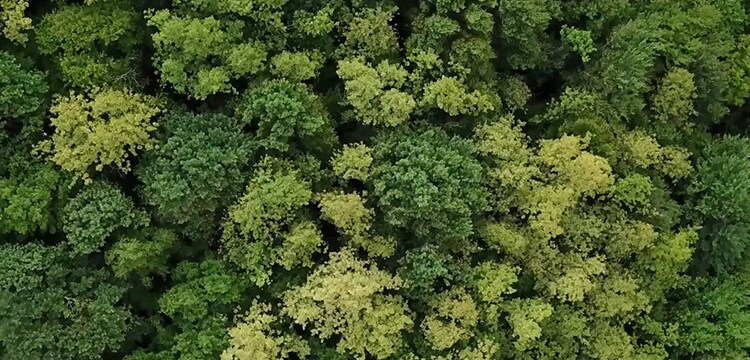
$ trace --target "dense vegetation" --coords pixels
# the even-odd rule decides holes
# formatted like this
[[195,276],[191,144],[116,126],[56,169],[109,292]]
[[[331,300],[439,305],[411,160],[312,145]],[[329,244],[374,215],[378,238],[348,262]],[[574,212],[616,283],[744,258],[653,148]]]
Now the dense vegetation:
[[427,360],[554,359],[577,360],[750,359],[750,1],[729,0],[0,0],[0,360],[147,360],[382,359]]

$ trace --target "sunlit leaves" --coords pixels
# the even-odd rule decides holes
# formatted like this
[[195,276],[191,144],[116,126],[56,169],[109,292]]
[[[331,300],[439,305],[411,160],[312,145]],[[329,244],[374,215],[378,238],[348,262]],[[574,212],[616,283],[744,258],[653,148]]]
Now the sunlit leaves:
[[130,168],[129,155],[135,155],[143,150],[150,149],[154,144],[151,134],[156,128],[156,123],[153,118],[160,113],[160,109],[152,97],[126,91],[105,89],[86,96],[73,93],[69,96],[60,98],[51,109],[53,116],[51,121],[56,131],[51,138],[40,143],[37,149],[42,153],[48,154],[52,162],[88,181],[88,170],[102,171],[106,165],[118,170],[128,172]]

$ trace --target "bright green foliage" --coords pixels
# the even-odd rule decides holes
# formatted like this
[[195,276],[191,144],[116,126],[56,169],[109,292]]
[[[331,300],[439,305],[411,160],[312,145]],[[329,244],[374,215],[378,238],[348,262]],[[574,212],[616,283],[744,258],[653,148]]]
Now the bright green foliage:
[[127,173],[130,169],[129,155],[136,155],[140,150],[153,148],[153,141],[149,136],[156,128],[156,123],[151,119],[161,111],[153,98],[125,91],[107,89],[95,92],[87,96],[73,93],[69,96],[60,99],[50,110],[54,116],[51,122],[56,129],[51,139],[42,141],[36,149],[40,152],[50,155],[50,160],[67,171],[71,171],[88,182],[89,178],[88,170],[92,167],[97,171],[102,171],[106,165]]
[[247,92],[242,105],[238,110],[238,114],[244,123],[257,126],[255,141],[262,147],[268,150],[275,150],[283,152],[289,151],[292,144],[299,144],[303,147],[314,148],[312,144],[322,136],[329,136],[329,125],[327,115],[316,96],[305,85],[284,80],[271,80],[261,83]]
[[272,58],[270,62],[271,66],[271,72],[275,75],[287,79],[291,82],[298,82],[307,80],[315,77],[321,65],[321,55],[314,52],[310,53],[300,52],[282,52]]
[[37,230],[54,231],[57,227],[55,216],[53,212],[61,176],[51,166],[32,162],[25,171],[13,174],[8,178],[0,178],[0,218],[0,233],[14,232],[25,235]]
[[298,357],[304,359],[310,351],[306,343],[301,339],[288,335],[283,335],[278,329],[278,317],[270,313],[272,306],[262,303],[254,303],[245,315],[244,320],[229,330],[230,346],[221,354],[221,360],[269,360],[288,359],[290,353],[296,353]]
[[443,130],[429,129],[420,133],[409,131],[396,131],[380,138],[374,149],[374,164],[372,180],[379,207],[385,212],[386,221],[395,226],[407,227],[423,240],[439,243],[446,240],[454,240],[466,237],[473,233],[472,217],[475,212],[482,211],[485,204],[484,192],[481,186],[481,165],[471,157],[471,143],[457,137],[450,138]]
[[746,357],[750,347],[750,336],[746,330],[750,324],[750,314],[747,310],[750,306],[750,294],[746,285],[747,276],[744,274],[733,278],[696,279],[690,288],[683,301],[678,304],[675,310],[676,319],[680,327],[680,335],[677,347],[680,355],[686,356],[690,355],[702,358],[721,359],[740,359]]
[[710,144],[705,148],[703,157],[696,166],[696,173],[692,180],[689,192],[693,197],[693,206],[695,214],[703,224],[699,243],[697,245],[697,266],[701,269],[713,270],[732,273],[742,266],[749,259],[750,241],[748,235],[750,227],[750,184],[747,183],[750,175],[750,144],[746,139],[735,137],[725,137]]
[[167,265],[168,253],[170,249],[177,241],[177,237],[173,232],[162,229],[150,229],[128,236],[124,236],[119,239],[106,254],[106,260],[108,264],[112,269],[115,276],[122,279],[127,279],[131,276],[139,277],[143,280],[147,280],[150,274],[166,275],[168,267]]
[[694,77],[688,70],[677,68],[670,71],[666,76],[660,86],[653,100],[653,107],[658,119],[662,121],[670,121],[677,124],[682,124],[686,122],[687,118],[695,113],[693,106],[693,101],[697,95],[694,82]]
[[653,29],[653,24],[646,20],[637,19],[620,25],[612,33],[606,45],[602,50],[601,57],[591,68],[596,70],[592,75],[596,89],[604,94],[613,108],[613,112],[622,117],[629,117],[642,110],[645,106],[642,95],[649,90],[649,73],[652,68],[657,49],[656,38],[658,32]]
[[143,197],[160,219],[176,225],[185,226],[194,233],[211,227],[216,211],[226,205],[226,201],[241,190],[245,180],[242,170],[248,162],[251,150],[247,142],[248,138],[242,134],[240,122],[222,115],[196,114],[174,112],[161,122],[165,133],[159,142],[159,146],[146,154],[135,172],[143,184],[142,191]]
[[219,260],[208,259],[198,263],[185,261],[179,264],[172,272],[175,284],[159,299],[159,307],[162,312],[178,322],[195,323],[218,313],[225,313],[232,309],[233,304],[239,300],[246,288],[246,281],[225,263]]
[[732,54],[730,60],[730,81],[733,84],[725,89],[727,100],[733,105],[740,105],[750,93],[750,83],[748,80],[748,74],[750,74],[750,36],[743,34],[736,40],[735,45],[736,49]]
[[597,50],[596,49],[590,31],[582,30],[572,27],[568,27],[564,25],[561,31],[561,35],[563,42],[579,55],[584,63],[590,61],[590,55]]
[[371,148],[361,143],[343,145],[343,149],[335,154],[331,161],[333,170],[335,175],[345,180],[356,179],[356,180],[365,181],[369,178],[373,160]]
[[59,247],[47,247],[36,244],[17,245],[3,244],[0,248],[0,311],[3,315],[0,319],[0,337],[3,348],[3,358],[13,360],[49,358],[62,359],[100,359],[105,352],[117,349],[124,340],[130,324],[131,315],[126,308],[119,304],[126,289],[109,283],[106,271],[86,267],[70,260],[64,249]]
[[43,113],[45,108],[48,85],[44,82],[45,78],[44,74],[21,64],[15,57],[8,53],[0,50],[0,158],[4,159],[0,164],[0,174],[5,175],[16,159],[24,158],[23,162],[28,164],[28,152],[32,142],[36,142],[40,136],[44,123]]
[[500,264],[489,261],[480,264],[476,268],[476,284],[477,290],[480,295],[480,299],[485,302],[502,302],[502,295],[509,295],[515,293],[513,286],[518,280],[517,274],[519,269],[504,264]]
[[221,316],[212,316],[202,321],[196,325],[190,324],[182,324],[180,333],[174,336],[174,345],[164,356],[170,359],[178,358],[188,360],[217,359],[228,344],[227,325],[227,321],[225,317]]
[[348,23],[344,32],[345,40],[343,45],[346,52],[349,56],[360,57],[368,61],[374,61],[391,56],[399,47],[395,31],[391,27],[389,23],[394,14],[392,10],[388,10],[381,8],[367,9],[358,14]]
[[478,91],[469,92],[461,81],[453,77],[442,77],[442,78],[425,86],[424,91],[424,95],[420,104],[423,106],[434,106],[444,111],[453,117],[462,114],[475,115],[493,110],[495,108],[490,97],[483,94]]
[[367,125],[394,126],[405,123],[409,118],[416,105],[414,98],[406,92],[400,90],[404,85],[409,73],[400,66],[384,61],[375,67],[370,66],[360,59],[355,58],[339,61],[337,73],[344,82],[346,94],[346,100],[353,108],[353,116],[359,121]]
[[[312,200],[312,193],[309,182],[301,179],[298,171],[287,164],[277,162],[270,158],[265,158],[256,168],[245,193],[234,206],[228,209],[228,220],[224,225],[222,240],[223,249],[229,259],[243,269],[249,272],[252,280],[259,285],[267,283],[271,274],[271,266],[275,263],[285,264],[304,262],[302,256],[310,254],[321,243],[321,239],[309,225],[293,226],[295,220],[304,206]],[[278,249],[285,236],[293,248],[302,247],[307,250],[294,258],[289,257],[288,249]],[[283,227],[292,227],[292,233],[284,235]],[[274,250],[280,258],[272,256]]]
[[231,80],[256,73],[264,69],[267,53],[264,44],[255,41],[245,42],[242,35],[242,24],[236,21],[223,22],[213,17],[201,18],[182,17],[167,10],[161,10],[149,15],[148,24],[158,29],[152,36],[156,50],[155,59],[156,65],[163,82],[172,86],[180,93],[188,94],[197,99],[202,100],[213,94],[233,91]]
[[321,339],[327,339],[335,335],[341,335],[337,348],[343,352],[350,352],[358,359],[364,359],[366,353],[378,359],[384,359],[395,354],[403,343],[402,332],[413,325],[406,304],[397,296],[382,294],[387,290],[398,290],[402,285],[402,281],[399,277],[391,275],[366,262],[356,259],[348,249],[330,255],[330,260],[310,275],[304,285],[290,289],[283,296],[284,312],[305,328]]
[[132,59],[121,56],[116,57],[109,54],[118,52],[134,57],[135,48],[138,43],[138,14],[118,1],[108,1],[89,5],[66,5],[44,17],[35,30],[36,40],[41,51],[56,58],[65,81],[74,87],[89,89],[114,83],[133,84],[135,76]]
[[479,32],[483,34],[487,34],[492,32],[494,24],[493,14],[484,9],[479,4],[470,4],[464,13],[464,16],[468,29]]
[[0,3],[0,21],[3,25],[2,27],[3,35],[8,39],[17,43],[23,44],[28,40],[28,36],[25,32],[32,28],[32,19],[25,16],[25,12],[29,5],[28,0],[2,0]]
[[65,215],[63,229],[65,233],[73,254],[80,255],[89,254],[96,251],[104,245],[107,239],[117,231],[132,228],[148,225],[149,221],[148,214],[140,210],[135,209],[133,202],[129,199],[115,186],[100,181],[84,188],[81,192],[71,199],[64,209]]

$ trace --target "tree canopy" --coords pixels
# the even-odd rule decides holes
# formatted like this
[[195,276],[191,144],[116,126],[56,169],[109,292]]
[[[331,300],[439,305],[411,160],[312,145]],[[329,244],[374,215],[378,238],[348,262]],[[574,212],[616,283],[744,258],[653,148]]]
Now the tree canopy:
[[0,0],[0,360],[274,360],[750,360],[750,75],[750,2],[739,0],[225,0]]

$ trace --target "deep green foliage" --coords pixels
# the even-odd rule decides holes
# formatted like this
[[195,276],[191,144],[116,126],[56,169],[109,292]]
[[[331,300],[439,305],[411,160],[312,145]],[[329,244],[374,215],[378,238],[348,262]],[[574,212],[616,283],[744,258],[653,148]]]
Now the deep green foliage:
[[383,211],[388,222],[393,225],[406,228],[413,232],[424,241],[437,243],[464,238],[472,234],[472,216],[483,211],[485,204],[485,195],[481,186],[481,167],[477,161],[471,158],[471,144],[465,140],[456,137],[452,138],[440,129],[429,129],[420,132],[407,130],[399,130],[381,135],[375,148],[372,181],[379,206]]
[[67,204],[64,210],[65,215],[63,229],[67,235],[67,239],[71,247],[71,253],[75,255],[82,255],[89,254],[98,250],[104,245],[109,237],[118,231],[145,226],[149,223],[148,215],[143,211],[135,209],[133,203],[114,186],[106,183],[96,183],[86,187]]
[[241,191],[245,179],[244,170],[251,159],[252,147],[248,137],[243,135],[241,123],[234,119],[218,114],[193,114],[182,112],[173,112],[162,123],[163,134],[158,147],[145,155],[135,172],[143,184],[142,191],[143,197],[148,204],[153,207],[155,215],[161,220],[177,226],[195,235],[210,234],[217,210]]
[[685,300],[677,304],[675,311],[681,334],[680,339],[680,347],[681,355],[690,355],[710,358],[739,359],[745,357],[750,348],[750,335],[746,330],[750,324],[750,292],[747,287],[747,273],[730,278],[724,277],[712,279],[697,278],[686,295]]
[[37,358],[76,359],[100,359],[103,352],[115,350],[124,341],[130,325],[131,315],[126,308],[119,304],[125,289],[110,282],[107,270],[98,270],[69,260],[64,247],[47,247],[32,243],[24,245],[0,244],[0,310],[4,314],[0,320],[0,336],[3,346],[3,358],[16,360]]
[[704,158],[699,161],[689,191],[694,197],[694,210],[703,226],[701,233],[701,240],[698,244],[696,266],[700,269],[715,270],[721,272],[733,272],[742,267],[750,258],[750,144],[746,139],[735,137],[726,137],[709,144],[704,150]]

